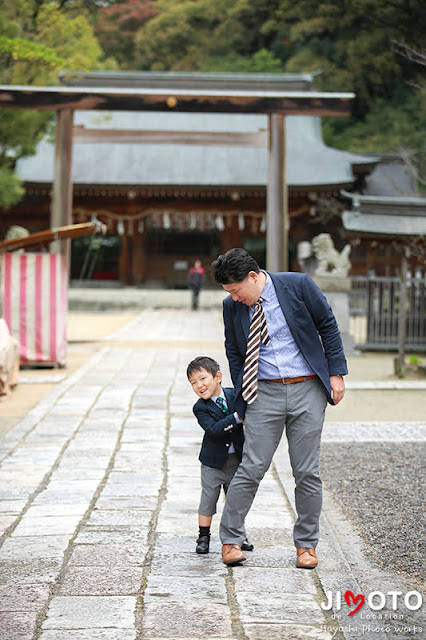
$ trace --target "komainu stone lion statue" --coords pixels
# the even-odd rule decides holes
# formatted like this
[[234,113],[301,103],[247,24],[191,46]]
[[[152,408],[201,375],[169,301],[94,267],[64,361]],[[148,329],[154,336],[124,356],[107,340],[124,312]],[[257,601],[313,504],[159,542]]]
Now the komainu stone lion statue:
[[316,276],[332,275],[339,277],[347,277],[351,265],[349,260],[349,256],[351,249],[350,244],[346,245],[340,253],[335,249],[333,241],[329,233],[322,233],[312,239],[311,245],[313,252],[318,262],[315,272]]
[[29,231],[25,228],[21,226],[15,225],[13,225],[8,228],[5,238],[5,240],[14,240],[24,238],[28,236],[29,235]]

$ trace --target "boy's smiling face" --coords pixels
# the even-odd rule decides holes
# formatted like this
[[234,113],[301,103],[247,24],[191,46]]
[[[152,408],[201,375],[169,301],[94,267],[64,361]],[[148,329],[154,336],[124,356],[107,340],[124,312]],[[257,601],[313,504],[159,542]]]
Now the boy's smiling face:
[[196,395],[205,400],[209,399],[213,396],[221,396],[221,388],[222,374],[219,370],[214,376],[204,368],[191,373],[188,379]]

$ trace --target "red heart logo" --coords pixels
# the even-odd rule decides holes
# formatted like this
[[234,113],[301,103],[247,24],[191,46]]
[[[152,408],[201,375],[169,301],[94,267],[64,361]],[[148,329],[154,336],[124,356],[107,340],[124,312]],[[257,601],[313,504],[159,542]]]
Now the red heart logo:
[[358,604],[354,610],[349,613],[348,612],[348,616],[351,616],[357,612],[364,604],[365,600],[364,595],[360,594],[355,597],[353,593],[353,592],[349,591],[349,590],[345,592],[344,597],[347,605],[351,607],[351,604]]

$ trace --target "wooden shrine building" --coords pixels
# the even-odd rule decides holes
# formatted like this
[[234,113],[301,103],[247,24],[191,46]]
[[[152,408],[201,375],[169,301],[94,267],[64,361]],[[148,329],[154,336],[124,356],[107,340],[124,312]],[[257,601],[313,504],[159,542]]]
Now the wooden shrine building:
[[25,199],[7,212],[1,212],[1,237],[11,224],[19,224],[31,232],[68,222],[85,222],[95,217],[107,225],[108,233],[102,240],[79,239],[72,242],[71,279],[115,280],[130,285],[148,284],[185,285],[188,266],[198,257],[207,266],[214,257],[234,246],[243,246],[271,270],[299,270],[297,247],[323,231],[330,232],[338,248],[346,243],[339,207],[334,210],[340,191],[358,188],[379,160],[328,148],[322,140],[320,115],[348,115],[352,94],[322,94],[314,91],[312,74],[264,75],[145,73],[84,73],[77,77],[64,75],[60,87],[0,87],[0,107],[56,109],[57,113],[56,157],[54,144],[46,139],[39,144],[36,155],[20,160],[16,169],[26,185]]
[[342,196],[352,204],[341,215],[346,237],[362,256],[366,274],[382,277],[400,277],[402,257],[407,260],[407,267],[413,277],[426,278],[426,198],[418,196],[392,197],[355,194],[343,191]]

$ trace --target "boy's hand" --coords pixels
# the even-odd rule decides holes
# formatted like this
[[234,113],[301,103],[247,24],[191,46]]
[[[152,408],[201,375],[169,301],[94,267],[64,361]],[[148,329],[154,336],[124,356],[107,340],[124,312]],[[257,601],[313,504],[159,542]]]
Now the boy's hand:
[[237,415],[238,417],[241,422],[241,424],[245,425],[244,424],[244,421],[239,415],[238,413]]

